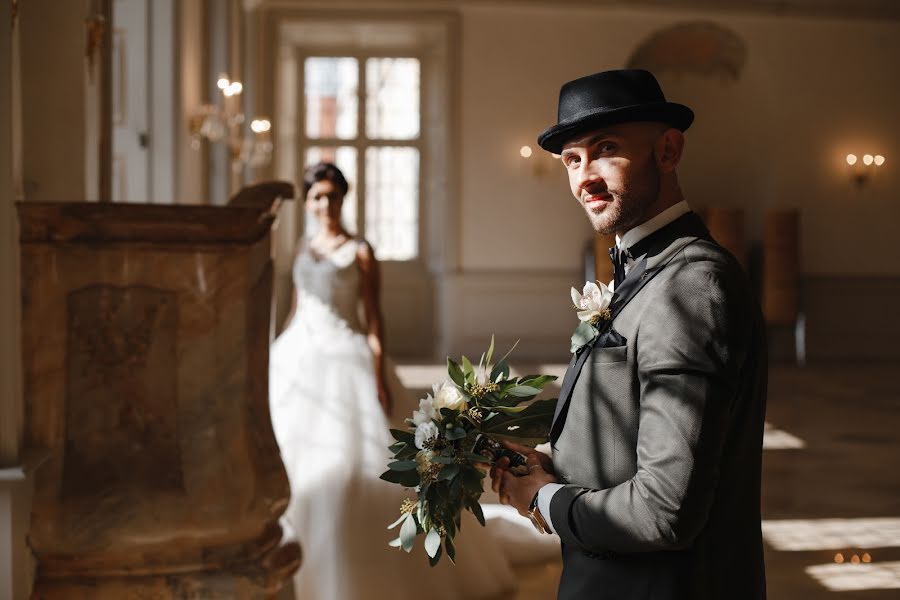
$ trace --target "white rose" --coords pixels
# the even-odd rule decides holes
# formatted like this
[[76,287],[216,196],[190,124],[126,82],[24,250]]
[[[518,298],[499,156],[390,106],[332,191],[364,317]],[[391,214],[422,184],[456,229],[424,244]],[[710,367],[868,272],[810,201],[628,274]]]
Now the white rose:
[[431,395],[427,395],[426,398],[420,400],[419,405],[419,410],[415,410],[412,417],[413,423],[417,426],[429,422],[434,419],[440,420],[440,415],[436,410],[434,406],[434,401]]
[[434,400],[434,407],[439,412],[441,408],[446,408],[459,411],[466,407],[466,399],[454,384],[446,382],[437,393]]
[[439,430],[433,421],[430,421],[417,425],[415,433],[415,444],[418,449],[423,449],[425,441],[436,439],[439,434]]
[[612,283],[608,286],[598,282],[586,282],[581,294],[575,288],[571,288],[571,297],[576,309],[579,320],[586,322],[596,321],[598,319],[604,318],[604,314],[608,315],[607,309],[609,308],[613,297],[613,287]]

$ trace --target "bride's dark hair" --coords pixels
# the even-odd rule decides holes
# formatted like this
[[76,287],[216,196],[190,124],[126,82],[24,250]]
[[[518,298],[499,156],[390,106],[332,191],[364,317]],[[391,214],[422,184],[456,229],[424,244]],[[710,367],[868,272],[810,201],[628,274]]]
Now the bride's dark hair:
[[310,166],[305,170],[303,182],[303,197],[304,199],[314,184],[319,181],[327,180],[333,183],[341,193],[342,197],[346,195],[349,189],[349,185],[343,174],[337,166],[332,163],[326,162],[320,162]]

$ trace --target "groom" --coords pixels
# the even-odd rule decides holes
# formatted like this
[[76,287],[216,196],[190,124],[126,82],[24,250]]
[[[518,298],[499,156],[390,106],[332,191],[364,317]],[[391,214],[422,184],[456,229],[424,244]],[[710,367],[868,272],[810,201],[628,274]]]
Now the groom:
[[516,477],[503,458],[492,471],[492,482],[501,499],[531,517],[538,528],[561,537],[564,567],[557,596],[563,600],[736,600],[765,598],[765,578],[760,526],[760,476],[767,373],[765,329],[757,302],[739,263],[715,241],[683,199],[676,174],[693,114],[686,106],[667,102],[653,74],[638,69],[598,73],[566,83],[560,91],[558,121],[537,138],[543,149],[561,155],[574,194],[597,233],[616,233],[616,247],[612,249],[616,284],[610,319],[599,324],[599,335],[575,353],[564,378],[551,435],[553,459],[527,448],[509,445],[526,456],[529,475]]

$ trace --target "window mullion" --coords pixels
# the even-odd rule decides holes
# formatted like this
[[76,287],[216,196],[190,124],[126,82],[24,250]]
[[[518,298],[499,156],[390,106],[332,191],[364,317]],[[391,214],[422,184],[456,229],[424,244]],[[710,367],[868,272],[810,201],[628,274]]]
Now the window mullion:
[[357,55],[358,67],[358,129],[356,143],[358,155],[357,194],[357,224],[358,236],[366,238],[366,150],[365,144],[366,137],[366,99],[367,95],[366,68],[366,55]]

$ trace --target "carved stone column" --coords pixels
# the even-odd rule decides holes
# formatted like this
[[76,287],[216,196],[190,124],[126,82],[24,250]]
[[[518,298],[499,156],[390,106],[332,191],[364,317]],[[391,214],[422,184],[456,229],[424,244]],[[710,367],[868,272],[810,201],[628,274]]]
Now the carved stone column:
[[47,448],[51,457],[37,472],[29,539],[39,564],[34,597],[43,599],[218,598],[268,598],[299,565],[299,546],[284,542],[278,520],[289,500],[289,486],[271,427],[268,406],[268,359],[272,273],[269,232],[274,216],[270,202],[228,207],[20,203],[23,310],[23,351],[28,445]]

